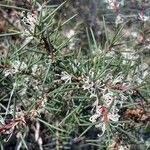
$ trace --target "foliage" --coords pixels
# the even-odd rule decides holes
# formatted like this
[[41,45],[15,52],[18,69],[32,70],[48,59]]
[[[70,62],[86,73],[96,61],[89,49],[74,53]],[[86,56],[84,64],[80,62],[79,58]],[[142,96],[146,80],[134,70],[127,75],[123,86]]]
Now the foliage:
[[[100,43],[96,38],[92,27],[85,28],[87,40],[88,50],[85,54],[84,48],[78,45],[78,29],[76,32],[72,29],[64,34],[64,27],[76,17],[76,14],[70,18],[64,21],[55,17],[56,12],[63,7],[68,2],[63,2],[61,5],[52,7],[45,2],[41,3],[36,1],[29,1],[31,7],[22,8],[4,4],[0,4],[3,8],[11,8],[18,9],[19,14],[18,19],[21,27],[2,34],[1,37],[15,37],[15,40],[12,39],[7,52],[0,56],[0,127],[0,141],[1,149],[33,149],[37,148],[41,150],[56,149],[81,149],[85,148],[90,149],[118,149],[130,147],[137,145],[142,149],[148,149],[150,145],[149,136],[150,131],[149,118],[149,96],[150,84],[147,64],[143,61],[145,56],[140,53],[133,52],[133,44],[124,39],[124,32],[125,24],[119,22],[111,33],[109,32],[104,17],[103,18],[104,41]],[[149,33],[145,33],[143,28],[141,28],[142,36],[141,42],[148,42],[147,38]]]

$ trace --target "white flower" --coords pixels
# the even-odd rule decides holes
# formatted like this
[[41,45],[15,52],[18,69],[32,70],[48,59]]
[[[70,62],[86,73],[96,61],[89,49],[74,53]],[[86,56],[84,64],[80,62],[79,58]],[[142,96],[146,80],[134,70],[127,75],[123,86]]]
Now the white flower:
[[[119,109],[122,107],[123,103],[127,100],[127,96],[122,92],[123,93],[117,93],[110,89],[113,87],[120,85],[122,89],[126,89],[128,86],[132,86],[131,85],[130,79],[125,81],[124,82],[124,78],[121,72],[114,78],[113,77],[111,73],[108,73],[102,80],[105,84],[102,84],[100,79],[95,82],[94,83],[90,81],[89,77],[84,78],[83,81],[84,81],[83,88],[88,90],[92,95],[92,92],[94,96],[94,93],[96,97],[96,101],[93,104],[92,112],[94,112],[92,116],[88,119],[93,123],[94,123],[96,128],[98,128],[103,132],[97,136],[101,137],[105,132],[107,123],[114,128],[118,126],[118,121],[120,117],[119,113]],[[96,90],[98,90],[100,98],[96,95]],[[110,86],[106,84],[109,81],[111,83]],[[100,104],[99,102],[100,100]]]
[[120,145],[118,150],[130,150],[130,146],[128,146],[124,145],[124,147],[122,144],[121,147]]
[[[131,64],[132,67],[136,62],[136,61],[139,57],[139,55],[137,55],[135,51],[133,50],[135,49],[130,49],[126,48],[125,47],[124,52],[121,53],[124,58],[123,60],[123,64],[127,64],[130,60]],[[135,36],[136,36],[136,35],[135,34]]]
[[114,8],[118,8],[120,4],[116,2],[118,1],[115,0],[106,0],[107,4],[108,2],[108,7],[106,8],[114,10]]
[[120,15],[122,14],[118,14],[116,17],[115,24],[118,25],[123,23],[124,21],[123,17]]
[[123,0],[119,1],[115,0],[104,0],[108,5],[108,7],[106,8],[114,10],[115,8],[119,8],[119,6],[123,6],[124,5],[124,1]]
[[12,66],[15,70],[15,72],[21,71],[27,69],[27,64],[26,66],[25,62],[15,61],[13,63],[12,61]]
[[96,88],[94,86],[94,82],[90,80],[88,76],[84,77],[86,78],[82,78],[83,82],[82,88],[84,89],[82,90],[88,90],[88,91],[90,94],[90,98],[93,97],[97,97],[96,90]]
[[106,124],[104,123],[103,123],[96,125],[97,128],[101,128],[102,132],[101,134],[98,134],[98,137],[102,137],[104,135],[106,128]]
[[99,114],[95,114],[93,115],[88,119],[93,123],[95,123],[100,116]]
[[139,15],[139,19],[142,21],[150,21],[150,16],[147,16],[141,13],[137,14]]
[[107,115],[109,120],[111,120],[115,122],[117,122],[119,119],[120,115],[116,114],[118,113],[112,114],[113,113],[108,113],[108,115]]
[[83,78],[82,77],[83,83],[82,87],[83,89],[84,90],[88,90],[94,86],[94,83],[90,80],[88,76],[87,76]]
[[121,108],[123,104],[127,99],[127,96],[122,95],[124,94],[119,94],[118,104],[119,104]]
[[90,117],[89,119],[92,123],[96,123],[98,118],[100,118],[100,120],[101,122],[95,125],[95,127],[101,129],[102,131],[102,133],[97,135],[99,136],[99,137],[103,135],[105,133],[106,127],[106,122],[104,121],[106,121],[104,117],[104,114],[106,109],[104,110],[105,107],[103,106],[98,105],[97,107],[96,105],[96,110],[95,114]]
[[103,106],[99,105],[97,107],[96,105],[96,110],[95,111],[97,115],[98,113],[99,117],[102,115],[102,107]]
[[61,74],[61,80],[65,81],[65,83],[69,83],[67,82],[71,83],[72,76],[65,71],[64,70]]
[[4,71],[5,77],[6,77],[11,74],[15,74],[14,70],[12,69],[8,69]]
[[[119,119],[120,115],[118,114],[119,110],[116,106],[115,102],[114,104],[111,108],[110,111],[109,109],[110,108],[105,105],[98,105],[98,101],[96,101],[95,103],[94,101],[95,112],[89,119],[89,121],[93,122],[91,123],[95,123],[99,121],[100,121],[99,123],[95,125],[95,127],[100,129],[102,130],[102,134],[97,135],[99,136],[99,137],[103,135],[104,134],[106,129],[106,125],[109,121],[110,120],[114,122],[117,122]],[[112,126],[113,126],[110,122],[109,124]],[[107,112],[108,110],[109,110],[109,112]],[[98,106],[95,106],[96,105]]]
[[64,33],[64,36],[68,38],[69,40],[70,38],[69,46],[68,44],[69,49],[74,49],[75,44],[75,40],[74,35],[75,35],[75,31],[76,30],[72,29],[67,30],[69,29],[65,30],[64,29],[63,35]]
[[38,69],[38,65],[36,64],[35,63],[32,67],[32,74],[35,75],[36,75],[37,69]]
[[5,76],[7,76],[11,74],[14,74],[20,71],[22,71],[26,69],[27,69],[27,64],[26,66],[25,62],[15,61],[13,61],[11,65],[11,68],[10,68],[6,70],[5,70],[4,74],[5,72]]
[[93,70],[92,72],[92,68],[89,72],[90,77],[93,79],[94,78],[94,74],[95,74]]
[[30,34],[31,31],[33,34],[37,21],[37,15],[33,14],[29,12],[25,15],[23,11],[22,15],[23,13],[22,21],[25,26],[27,29],[25,31],[26,34]]
[[109,91],[109,92],[103,95],[104,102],[106,106],[110,106],[110,105],[113,101],[113,93]]
[[133,38],[137,38],[138,36],[138,32],[134,32],[134,31],[130,33]]
[[22,96],[24,96],[27,92],[27,87],[24,87],[20,92],[19,94]]
[[115,49],[113,48],[112,47],[110,52],[109,50],[105,55],[107,57],[111,57],[115,56],[116,52],[115,54]]
[[70,38],[74,36],[75,34],[75,30],[71,29],[70,30],[66,30],[64,33],[64,35],[68,38]]

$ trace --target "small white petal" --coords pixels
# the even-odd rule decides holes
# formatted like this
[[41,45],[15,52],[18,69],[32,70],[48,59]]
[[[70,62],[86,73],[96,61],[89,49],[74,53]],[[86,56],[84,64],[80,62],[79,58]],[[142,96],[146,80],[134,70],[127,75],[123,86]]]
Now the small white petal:
[[99,136],[97,137],[102,137],[104,134],[106,130],[106,126],[104,122],[101,127],[102,133],[97,135]]
[[95,114],[89,118],[89,122],[90,121],[93,123],[95,123],[97,119],[97,118],[101,117],[97,114]]

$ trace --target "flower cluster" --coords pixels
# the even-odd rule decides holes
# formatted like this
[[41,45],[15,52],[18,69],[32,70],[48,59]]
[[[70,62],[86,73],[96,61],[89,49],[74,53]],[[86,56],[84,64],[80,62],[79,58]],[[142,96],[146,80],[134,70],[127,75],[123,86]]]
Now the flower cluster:
[[[118,92],[113,92],[113,90],[118,90],[123,91],[121,90],[126,90],[130,84],[130,83],[127,84],[122,75],[123,74],[120,74],[116,77],[113,80],[113,78],[109,73],[109,76],[106,76],[104,80],[108,82],[104,84],[99,80],[98,80],[94,82],[89,80],[89,77],[83,78],[83,83],[84,81],[83,87],[82,85],[83,90],[88,90],[90,94],[90,97],[93,97],[93,95],[96,99],[95,103],[94,101],[92,112],[94,112],[94,114],[88,119],[93,123],[94,123],[96,128],[98,128],[102,130],[102,134],[98,136],[102,136],[105,132],[106,128],[106,124],[108,123],[112,126],[114,126],[111,122],[117,122],[118,122],[120,115],[118,114],[120,106],[121,108],[123,104],[127,99],[127,97],[123,92],[117,93]],[[96,93],[97,90],[99,94]],[[112,121],[110,122],[108,121]],[[98,96],[99,95],[101,96]]]
[[[27,113],[20,111],[16,112],[16,119],[12,120],[14,119],[10,119],[9,123],[5,123],[5,121],[2,117],[1,115],[0,117],[0,132],[3,133],[7,134],[11,134],[17,125],[25,125],[26,121],[26,119],[32,119],[30,120],[34,119],[34,117],[39,115],[43,110],[43,108],[44,108],[47,101],[47,98],[45,94],[44,98],[37,100],[35,104],[35,108],[33,108],[28,112]],[[14,111],[13,108],[10,112],[10,115],[12,112],[12,115]]]
[[124,19],[122,15],[120,14],[119,13],[116,17],[116,18],[115,22],[116,26],[120,24],[123,24],[124,23]]
[[121,1],[115,0],[105,0],[105,1],[108,5],[108,7],[106,8],[113,10],[115,10],[119,8],[119,7],[124,5],[124,1],[122,0]]
[[88,91],[90,94],[90,98],[93,97],[97,97],[96,90],[99,89],[103,89],[101,88],[105,85],[101,83],[103,82],[100,80],[93,81],[94,76],[94,72],[92,71],[90,71],[89,74],[89,76],[82,76],[82,89],[84,90],[88,90]]
[[[82,91],[87,91],[89,94],[90,98],[95,98],[96,100],[93,105],[93,107],[92,111],[93,115],[89,118],[90,121],[95,124],[95,127],[100,129],[102,130],[102,134],[98,135],[101,136],[105,133],[106,129],[106,124],[108,123],[115,128],[114,123],[118,122],[120,117],[119,112],[119,110],[122,106],[125,101],[126,103],[127,97],[124,93],[123,90],[127,90],[131,85],[131,83],[129,81],[125,80],[121,72],[115,77],[110,73],[109,73],[104,77],[100,81],[100,79],[95,80],[94,77],[95,76],[93,71],[91,69],[89,72],[89,75],[82,75],[80,82],[82,86],[80,87],[84,90]],[[66,83],[71,83],[72,81],[73,75],[70,75],[68,72],[64,71],[62,73],[61,71],[60,80],[65,82]],[[117,90],[119,90],[119,92],[113,92]]]
[[26,14],[24,13],[26,12],[21,13],[23,14],[21,19],[23,24],[25,27],[25,29],[26,27],[25,32],[28,36],[29,34],[34,32],[37,21],[37,15],[29,12]]

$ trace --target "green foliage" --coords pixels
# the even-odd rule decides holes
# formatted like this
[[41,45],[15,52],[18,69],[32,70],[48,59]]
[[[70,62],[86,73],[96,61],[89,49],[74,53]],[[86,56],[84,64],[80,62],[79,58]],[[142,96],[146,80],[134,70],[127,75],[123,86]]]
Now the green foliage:
[[[67,2],[63,2],[60,6],[53,8],[45,4],[41,5],[40,11],[33,14],[26,8],[21,8],[0,4],[3,7],[24,10],[26,14],[20,20],[22,24],[22,30],[1,34],[0,37],[6,37],[20,35],[24,35],[19,43],[12,42],[6,55],[0,55],[0,112],[0,132],[2,133],[0,138],[1,150],[6,148],[5,140],[11,143],[11,139],[15,139],[16,149],[28,149],[33,144],[38,143],[38,147],[42,146],[44,150],[49,149],[65,149],[70,148],[69,141],[74,147],[74,143],[79,143],[80,148],[90,144],[91,148],[104,149],[109,147],[113,141],[114,137],[119,133],[123,139],[117,141],[120,145],[139,144],[149,149],[149,139],[145,133],[149,132],[148,113],[150,99],[149,98],[150,85],[149,83],[150,77],[146,69],[143,69],[143,56],[135,55],[131,58],[127,58],[122,54],[126,52],[126,47],[119,47],[122,43],[124,26],[119,25],[113,33],[109,34],[104,19],[103,22],[106,38],[103,44],[98,43],[91,27],[86,29],[89,50],[86,56],[81,47],[75,46],[71,50],[70,44],[76,40],[76,33],[69,37],[63,34],[63,27],[73,20],[76,15],[64,21],[60,20],[55,21],[55,14]],[[97,115],[96,110],[100,105],[102,107],[107,106],[107,111],[104,111],[95,122],[89,121],[92,116]],[[127,114],[129,109],[139,110],[143,112],[142,117],[140,114],[135,115]],[[107,105],[105,95],[110,93],[113,95],[110,105]],[[112,119],[114,117],[111,113],[113,108],[116,109],[119,116],[116,121]],[[98,137],[103,131],[103,127],[96,128],[96,125],[105,125],[105,130],[102,136]],[[34,0],[32,5],[36,6],[38,1]],[[127,53],[132,56],[132,52],[130,51]],[[113,116],[106,119],[110,114]],[[94,103],[98,101],[98,105]]]

